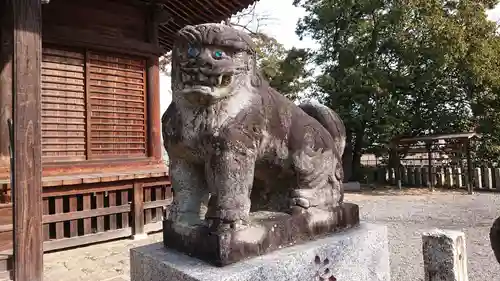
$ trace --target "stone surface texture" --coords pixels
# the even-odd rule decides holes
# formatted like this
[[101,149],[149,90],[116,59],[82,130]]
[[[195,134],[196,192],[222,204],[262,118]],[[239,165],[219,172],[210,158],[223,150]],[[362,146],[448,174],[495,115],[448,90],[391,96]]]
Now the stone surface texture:
[[467,255],[465,241],[466,241],[464,232],[448,230],[435,229],[428,232],[424,232],[422,236],[423,245],[422,246],[424,263],[425,281],[434,281],[438,280],[443,281],[468,281],[467,262]]
[[[257,69],[255,44],[249,35],[228,25],[211,23],[184,27],[178,32],[172,51],[172,102],[162,117],[163,139],[169,158],[169,167],[174,197],[168,220],[172,229],[179,235],[192,236],[193,229],[202,226],[209,228],[207,232],[228,233],[255,226],[250,216],[254,212],[278,212],[300,216],[307,219],[311,229],[330,224],[330,217],[335,217],[344,195],[342,184],[343,179],[342,158],[346,142],[345,128],[341,119],[333,110],[319,103],[309,102],[297,105],[273,89]],[[339,229],[334,224],[331,230]]]
[[325,238],[303,244],[285,248],[271,253],[224,267],[215,267],[205,262],[165,248],[159,243],[131,249],[131,281],[165,281],[169,280],[182,281],[300,281],[340,280],[390,281],[389,254],[387,235],[387,230],[385,226],[363,223],[359,227],[334,234]]
[[177,233],[171,221],[164,221],[163,227],[164,239],[164,244],[167,248],[175,249],[192,256],[200,258],[218,266],[223,266],[255,256],[264,254],[281,248],[324,237],[329,234],[359,225],[359,208],[356,204],[343,203],[331,212],[331,216],[326,217],[320,216],[319,221],[327,223],[316,223],[317,218],[300,215],[289,215],[284,213],[256,212],[251,213],[250,225],[240,230],[211,232],[209,228],[203,226],[193,227],[189,235]]

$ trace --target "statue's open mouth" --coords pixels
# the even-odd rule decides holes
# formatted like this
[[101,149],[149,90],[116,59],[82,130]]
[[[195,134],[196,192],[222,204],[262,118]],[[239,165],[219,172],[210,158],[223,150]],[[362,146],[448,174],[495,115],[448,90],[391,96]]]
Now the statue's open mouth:
[[183,73],[181,77],[182,82],[185,90],[192,89],[196,91],[196,89],[203,89],[210,90],[210,93],[214,91],[218,88],[223,88],[227,87],[231,84],[233,77],[231,74],[207,75],[200,73],[195,75],[191,75]]

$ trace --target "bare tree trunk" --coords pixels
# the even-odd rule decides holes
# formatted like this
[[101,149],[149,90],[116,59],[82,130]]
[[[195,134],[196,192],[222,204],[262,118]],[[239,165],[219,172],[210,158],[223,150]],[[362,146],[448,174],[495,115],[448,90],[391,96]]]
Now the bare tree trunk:
[[361,162],[362,154],[362,150],[364,146],[364,140],[365,130],[364,125],[362,128],[355,133],[353,148],[352,155],[352,174],[351,179],[355,181],[358,181],[362,179]]
[[347,131],[346,141],[346,145],[344,151],[343,158],[342,156],[344,175],[344,182],[347,182],[351,180],[352,174],[353,149],[352,148],[352,132]]

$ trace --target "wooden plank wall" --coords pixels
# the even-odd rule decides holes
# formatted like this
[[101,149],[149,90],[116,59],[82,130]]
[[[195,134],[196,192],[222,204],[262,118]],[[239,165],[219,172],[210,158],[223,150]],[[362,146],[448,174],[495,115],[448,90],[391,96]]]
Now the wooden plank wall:
[[62,48],[48,47],[44,47],[42,53],[42,156],[45,161],[57,161],[59,160],[70,161],[86,160],[86,133],[85,78],[85,56],[80,52],[73,51]]
[[90,152],[93,158],[101,158],[123,156],[132,157],[147,156],[147,147],[146,124],[147,120],[146,93],[146,60],[127,56],[102,53],[103,52],[88,51],[87,56],[88,86],[90,122]]
[[43,158],[44,162],[96,160],[97,159],[147,157],[147,128],[146,77],[146,59],[138,57],[104,53],[91,50],[84,51],[77,48],[63,47],[51,45],[43,47],[42,64],[42,130]]

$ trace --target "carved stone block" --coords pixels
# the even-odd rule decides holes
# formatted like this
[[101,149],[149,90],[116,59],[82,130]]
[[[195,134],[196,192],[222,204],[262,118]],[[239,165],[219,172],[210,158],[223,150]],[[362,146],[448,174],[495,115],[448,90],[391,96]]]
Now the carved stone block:
[[183,281],[286,281],[294,280],[313,281],[341,281],[346,280],[359,281],[390,281],[389,247],[386,226],[363,223],[358,227],[354,228],[316,240],[274,251],[265,255],[223,267],[215,267],[211,264],[164,247],[161,243],[153,244],[131,249],[130,262],[131,281],[164,281],[168,280]]

